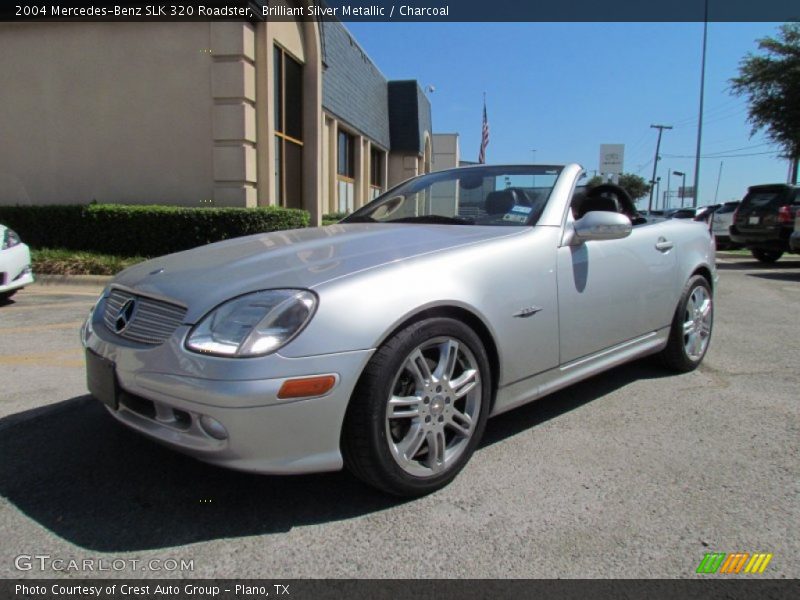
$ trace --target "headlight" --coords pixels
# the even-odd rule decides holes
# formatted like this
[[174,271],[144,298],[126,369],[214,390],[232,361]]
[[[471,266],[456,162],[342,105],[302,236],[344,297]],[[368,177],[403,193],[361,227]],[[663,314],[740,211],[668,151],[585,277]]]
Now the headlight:
[[94,333],[93,326],[93,322],[94,314],[102,300],[105,298],[108,292],[108,286],[96,301],[90,310],[88,315],[81,329],[81,338],[85,346],[86,345]]
[[219,306],[206,315],[191,331],[186,341],[186,348],[196,352],[223,356],[246,357],[261,356],[275,351],[287,343],[300,332],[312,317],[317,303],[316,295],[306,290],[281,289],[256,292],[235,298]]
[[2,245],[3,250],[13,247],[21,243],[19,236],[14,231],[10,229],[6,229],[3,236]]

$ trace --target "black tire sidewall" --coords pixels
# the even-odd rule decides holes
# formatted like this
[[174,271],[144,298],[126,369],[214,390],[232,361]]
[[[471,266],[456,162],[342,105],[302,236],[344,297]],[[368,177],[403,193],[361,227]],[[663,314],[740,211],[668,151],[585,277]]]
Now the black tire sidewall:
[[[688,369],[694,369],[703,361],[710,345],[710,341],[713,334],[714,320],[714,306],[713,291],[710,284],[706,278],[701,275],[695,275],[686,284],[675,318],[673,325],[673,341],[678,344],[684,362]],[[709,295],[710,300],[712,304],[712,317],[708,340],[702,355],[697,360],[693,359],[687,354],[684,341],[683,325],[687,305],[692,294],[696,288],[701,286],[705,288]]]
[[[473,330],[460,321],[449,318],[431,318],[413,324],[398,333],[379,349],[374,360],[368,366],[365,374],[373,384],[368,390],[361,390],[361,397],[353,400],[369,403],[369,435],[372,454],[377,464],[390,491],[407,495],[420,495],[441,488],[454,478],[468,461],[481,439],[488,416],[491,402],[491,375],[488,358],[482,342]],[[480,410],[475,429],[466,449],[455,463],[439,475],[423,478],[414,476],[404,471],[392,456],[387,438],[385,424],[387,401],[397,373],[411,352],[420,345],[431,339],[444,336],[452,338],[469,348],[476,360],[480,371],[482,391]]]
[[754,258],[760,262],[770,264],[775,262],[780,259],[784,252],[779,251],[756,249],[752,249],[751,252]]

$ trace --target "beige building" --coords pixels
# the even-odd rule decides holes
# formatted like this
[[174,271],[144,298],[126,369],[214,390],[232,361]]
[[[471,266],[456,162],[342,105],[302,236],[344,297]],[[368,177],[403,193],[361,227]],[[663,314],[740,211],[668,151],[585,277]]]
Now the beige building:
[[455,133],[441,133],[432,135],[432,144],[433,154],[432,171],[438,171],[459,167],[461,162],[460,151],[459,134]]
[[0,204],[127,203],[233,206],[275,205],[308,209],[315,223],[325,213],[352,211],[394,183],[432,168],[430,103],[416,81],[387,81],[340,22],[269,21],[265,22],[118,23],[0,23]]

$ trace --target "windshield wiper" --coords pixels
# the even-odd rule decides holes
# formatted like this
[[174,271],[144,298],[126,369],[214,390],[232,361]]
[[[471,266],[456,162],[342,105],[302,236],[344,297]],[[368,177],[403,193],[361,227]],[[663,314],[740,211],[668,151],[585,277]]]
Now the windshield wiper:
[[456,216],[453,217],[441,215],[419,215],[421,216],[405,217],[391,220],[386,222],[395,223],[413,223],[449,224],[471,225],[475,222],[473,218]]
[[357,215],[353,216],[349,216],[341,222],[348,223],[366,223],[377,222],[372,217],[365,215]]

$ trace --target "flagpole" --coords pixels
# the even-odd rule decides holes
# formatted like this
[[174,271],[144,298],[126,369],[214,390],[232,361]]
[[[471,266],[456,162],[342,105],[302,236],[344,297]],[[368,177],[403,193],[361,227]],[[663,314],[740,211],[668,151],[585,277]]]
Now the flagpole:
[[484,90],[483,95],[483,105],[482,120],[481,139],[481,143],[478,158],[478,164],[485,164],[486,160],[485,154],[488,143],[489,132],[488,127],[488,121],[486,105],[486,93]]

